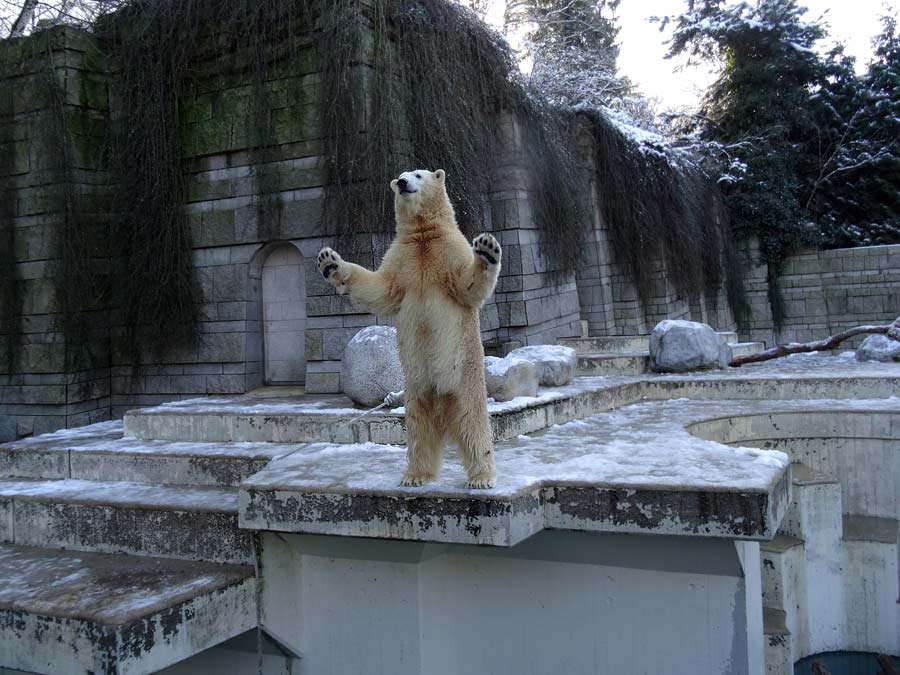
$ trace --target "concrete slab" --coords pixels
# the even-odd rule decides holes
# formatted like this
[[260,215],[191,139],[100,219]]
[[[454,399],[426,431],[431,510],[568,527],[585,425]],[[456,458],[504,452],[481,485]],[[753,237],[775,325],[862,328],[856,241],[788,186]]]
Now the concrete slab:
[[624,353],[587,353],[578,355],[577,364],[577,375],[582,376],[610,375],[629,376],[641,375],[649,370],[649,354],[638,352]]
[[142,557],[84,553],[29,547],[2,545],[0,553],[0,667],[43,673],[152,673],[243,632],[256,624],[255,583],[252,567],[219,565]]
[[127,481],[177,485],[235,486],[246,477],[262,469],[271,459],[300,449],[303,445],[237,442],[226,444],[214,443],[140,440],[123,436],[122,421],[102,423],[21,440],[0,446],[0,456],[7,458],[0,472],[0,477],[63,479],[68,478],[102,481]]
[[[761,400],[883,398],[900,395],[900,364],[860,364],[849,358],[803,354],[799,357],[712,372],[683,375],[646,374],[632,377],[616,376],[578,377],[568,386],[541,389],[537,397],[523,397],[500,403],[489,403],[495,440],[504,441],[558,424],[646,399],[661,400],[677,398]],[[245,441],[250,442],[303,443],[313,442],[406,444],[406,434],[403,407],[359,417],[366,411],[352,407],[343,397],[304,397],[263,399],[246,396],[236,396],[185,400],[132,411],[125,415],[125,433],[143,439],[219,442]]]
[[0,502],[11,502],[11,535],[7,540],[18,544],[103,552],[119,552],[208,561],[248,564],[253,561],[251,534],[237,528],[237,491],[229,488],[194,487],[189,488],[126,482],[108,482],[67,479],[55,481],[0,480]]
[[[435,541],[511,545],[539,527],[616,532],[642,532],[770,539],[787,506],[786,455],[758,449],[731,447],[693,437],[687,428],[727,413],[753,413],[827,410],[835,407],[890,410],[897,407],[897,401],[673,401],[640,403],[550,428],[542,433],[497,445],[498,487],[489,491],[465,490],[465,475],[458,459],[450,452],[439,480],[422,488],[404,488],[397,485],[405,463],[404,450],[376,444],[312,444],[306,449],[277,460],[241,485],[241,526],[263,529]],[[490,515],[482,529],[476,527],[482,514]]]

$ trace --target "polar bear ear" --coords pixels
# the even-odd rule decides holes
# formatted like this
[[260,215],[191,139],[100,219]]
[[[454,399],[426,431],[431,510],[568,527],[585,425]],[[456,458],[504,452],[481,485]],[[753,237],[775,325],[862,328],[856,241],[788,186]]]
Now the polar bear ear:
[[439,169],[434,172],[435,177],[440,181],[443,182],[445,178],[445,172],[443,169]]
[[391,186],[392,191],[397,192],[397,179],[393,179],[390,183],[390,188]]

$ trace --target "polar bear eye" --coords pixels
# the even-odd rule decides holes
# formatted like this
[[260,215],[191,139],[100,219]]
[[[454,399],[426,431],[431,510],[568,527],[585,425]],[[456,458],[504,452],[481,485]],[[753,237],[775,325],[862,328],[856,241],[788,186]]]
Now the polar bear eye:
[[421,179],[421,174],[415,174],[415,176],[417,179]]

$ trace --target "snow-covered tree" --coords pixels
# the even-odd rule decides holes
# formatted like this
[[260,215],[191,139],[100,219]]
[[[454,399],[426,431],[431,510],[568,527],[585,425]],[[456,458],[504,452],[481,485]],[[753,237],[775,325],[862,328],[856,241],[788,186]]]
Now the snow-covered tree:
[[774,265],[811,237],[798,186],[798,148],[810,129],[809,103],[814,85],[821,79],[823,64],[813,47],[826,33],[820,23],[804,19],[805,9],[792,0],[726,3],[722,0],[689,0],[688,11],[674,18],[675,25],[669,56],[687,53],[690,57],[720,64],[723,70],[703,101],[699,126],[705,138],[735,149],[735,158],[746,167],[744,179],[732,181],[726,186],[727,206],[737,231],[759,236],[764,259]]
[[616,41],[619,30],[615,20],[615,12],[620,0],[510,0],[506,3],[505,18],[507,29],[526,30],[525,48],[532,61],[531,84],[554,105],[599,107],[630,92],[631,84],[617,73],[617,60],[619,51]]
[[875,55],[866,73],[856,77],[852,61],[836,50],[832,55],[829,77],[813,98],[817,124],[814,137],[810,139],[808,155],[812,160],[807,180],[807,206],[817,219],[826,244],[839,246],[900,243],[900,37],[895,16],[883,16],[883,30],[874,40]]

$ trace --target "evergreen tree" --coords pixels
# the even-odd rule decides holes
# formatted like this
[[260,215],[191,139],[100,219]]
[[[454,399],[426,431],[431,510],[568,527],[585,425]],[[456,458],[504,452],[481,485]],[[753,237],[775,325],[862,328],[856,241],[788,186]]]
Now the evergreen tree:
[[720,0],[706,0],[702,3],[689,1],[689,11],[678,17],[669,56],[684,53],[723,64],[721,74],[704,99],[701,112],[703,136],[736,149],[741,162],[746,165],[745,177],[726,186],[727,204],[733,223],[740,233],[758,235],[765,261],[776,264],[799,245],[809,240],[809,228],[804,226],[804,209],[801,203],[797,175],[798,149],[812,124],[808,112],[812,85],[820,79],[823,65],[813,49],[813,44],[825,34],[820,24],[802,19],[805,9],[798,6],[796,0],[761,0],[756,6],[745,2],[727,5]]
[[844,246],[900,243],[900,37],[894,17],[884,16],[882,33],[874,39],[875,56],[866,73],[859,78],[854,74],[852,60],[843,56],[839,50],[832,54],[829,76],[814,99],[817,124],[814,137],[810,139],[809,154],[813,165],[807,175],[807,205],[819,224],[826,246]]
[[722,0],[688,0],[688,11],[675,18],[675,28],[668,56],[686,53],[692,58],[718,63],[723,69],[704,99],[700,113],[702,137],[733,150],[732,162],[744,168],[742,178],[721,181],[731,222],[740,236],[757,236],[762,260],[769,265],[769,296],[776,325],[781,321],[781,302],[776,283],[781,261],[799,247],[814,241],[815,231],[810,225],[802,198],[802,184],[799,177],[804,145],[815,124],[809,109],[813,90],[823,77],[825,65],[812,47],[826,34],[821,24],[804,20],[805,9],[794,0],[764,0],[727,4]]
[[616,41],[619,30],[614,17],[615,10],[621,0],[514,0],[506,4],[505,20],[508,26],[525,26],[529,28],[526,38],[527,52],[534,62],[530,81],[551,103],[568,106],[600,106],[625,95],[631,88],[627,79],[617,76],[617,61],[619,50]]

